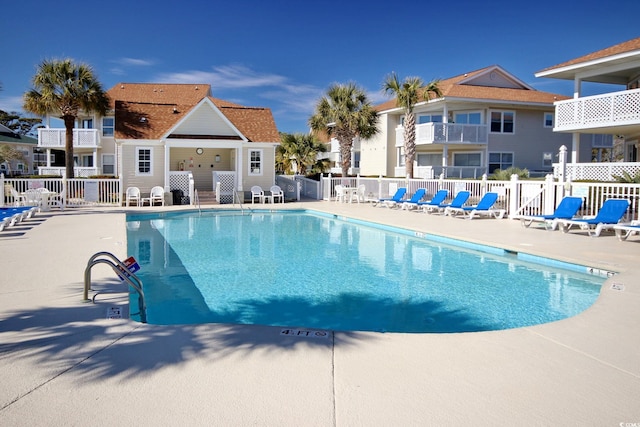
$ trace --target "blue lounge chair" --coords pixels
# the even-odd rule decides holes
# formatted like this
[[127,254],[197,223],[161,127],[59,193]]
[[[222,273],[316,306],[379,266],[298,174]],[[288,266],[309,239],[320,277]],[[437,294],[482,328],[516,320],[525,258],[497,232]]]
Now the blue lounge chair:
[[426,189],[420,188],[414,193],[410,199],[406,200],[400,200],[399,202],[391,201],[387,201],[383,202],[388,205],[386,206],[391,208],[400,206],[404,209],[411,209],[417,206],[419,202],[423,199],[426,194]]
[[640,221],[634,221],[630,223],[620,224],[613,225],[613,228],[617,237],[620,241],[624,241],[631,235],[636,233],[640,234]]
[[407,202],[402,204],[402,209],[408,209],[418,208],[426,206],[438,206],[444,202],[448,195],[448,190],[444,189],[439,189],[436,193],[432,199],[428,201],[419,201],[416,203],[411,203]]
[[402,200],[406,193],[407,189],[403,187],[399,187],[392,198],[381,198],[373,203],[373,206],[378,206],[376,205],[380,204],[383,206],[385,201],[390,201],[399,202]]
[[522,226],[528,228],[533,222],[543,223],[547,230],[556,230],[559,219],[573,219],[582,205],[583,201],[582,197],[564,197],[559,204],[553,213],[549,215],[524,215],[515,218],[520,219]]
[[630,202],[626,199],[607,199],[603,204],[597,214],[594,218],[586,218],[565,220],[558,220],[559,227],[564,233],[568,232],[572,226],[576,225],[582,230],[586,230],[591,237],[598,237],[603,230],[612,229],[623,218],[628,208]]
[[502,219],[507,211],[500,209],[501,210],[492,209],[498,198],[498,193],[486,192],[476,206],[465,206],[458,208],[447,207],[445,210],[445,215],[455,216],[460,212],[463,216],[467,215],[468,219],[472,219],[476,216],[486,216],[498,218]]
[[447,204],[443,203],[436,205],[426,204],[422,206],[424,212],[431,213],[435,211],[439,212],[444,210],[449,207],[454,208],[462,208],[469,198],[470,196],[470,192],[465,190],[459,191],[451,202]]

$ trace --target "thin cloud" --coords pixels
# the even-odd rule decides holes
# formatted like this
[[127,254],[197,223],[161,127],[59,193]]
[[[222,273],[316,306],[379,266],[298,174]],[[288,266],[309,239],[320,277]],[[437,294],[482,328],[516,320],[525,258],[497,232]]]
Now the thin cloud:
[[119,65],[120,66],[128,66],[143,67],[150,66],[154,65],[154,62],[149,60],[136,58],[129,58],[125,57],[112,61],[115,63]]
[[276,86],[284,85],[287,80],[286,77],[275,74],[263,73],[259,73],[244,66],[238,65],[229,65],[225,66],[214,67],[212,71],[203,71],[195,70],[178,73],[171,73],[161,74],[156,80],[171,83],[210,83],[214,91],[229,89],[237,89]]

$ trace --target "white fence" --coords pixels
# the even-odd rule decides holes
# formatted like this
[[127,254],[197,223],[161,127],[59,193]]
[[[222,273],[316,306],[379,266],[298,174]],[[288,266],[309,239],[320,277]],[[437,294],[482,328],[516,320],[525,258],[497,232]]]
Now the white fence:
[[0,206],[12,206],[15,202],[11,189],[15,190],[15,194],[21,194],[30,189],[44,188],[58,195],[63,207],[100,206],[121,206],[121,196],[120,181],[117,179],[67,179],[57,178],[25,179],[5,178],[4,175],[0,175],[0,184],[4,190],[4,196],[0,200]]
[[489,180],[484,177],[480,180],[434,179],[373,178],[353,177],[344,178],[322,177],[322,200],[336,200],[335,185],[340,184],[352,187],[365,185],[365,200],[372,201],[392,196],[396,188],[405,187],[409,196],[421,187],[427,190],[427,199],[431,198],[439,189],[448,189],[450,200],[461,190],[470,191],[471,197],[468,204],[473,205],[487,192],[497,192],[499,196],[496,207],[506,210],[509,217],[513,218],[518,215],[528,215],[551,214],[564,196],[572,195],[583,197],[585,201],[579,215],[596,215],[603,202],[610,198],[624,198],[630,200],[630,207],[624,220],[628,221],[638,219],[638,212],[640,208],[640,184],[596,183],[557,183],[552,176],[548,175],[544,181],[521,181],[515,175],[511,181],[499,181]]
[[[606,181],[615,181],[615,176],[622,176],[623,172],[627,172],[632,177],[640,173],[640,162],[603,162],[599,163],[566,163],[566,177],[571,179],[572,181],[583,180]],[[560,173],[562,167],[560,163],[553,163],[554,177],[559,177]]]

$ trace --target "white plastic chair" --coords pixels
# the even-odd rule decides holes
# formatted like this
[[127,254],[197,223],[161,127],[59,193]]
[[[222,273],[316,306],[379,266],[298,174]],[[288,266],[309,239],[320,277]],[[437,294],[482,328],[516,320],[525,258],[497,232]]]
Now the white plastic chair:
[[163,205],[164,207],[164,188],[160,186],[154,186],[151,190],[150,194],[149,201],[150,206],[154,206],[156,202],[160,202],[162,207]]
[[336,196],[335,201],[338,202],[344,202],[346,197],[346,193],[343,186],[341,184],[337,184],[335,187]]
[[280,199],[280,203],[284,203],[284,193],[282,189],[277,185],[273,185],[270,189],[273,204],[274,203],[276,203],[276,199]]
[[126,190],[126,207],[129,207],[131,202],[135,202],[137,206],[140,206],[141,204],[140,189],[137,187],[128,187]]
[[251,187],[252,199],[252,204],[255,203],[256,198],[257,199],[259,203],[264,203],[264,192],[260,186],[253,186]]
[[13,188],[10,189],[10,194],[13,200],[14,206],[26,206],[26,197],[22,195],[21,195]]
[[351,202],[355,199],[358,203],[366,201],[365,200],[365,196],[366,188],[364,184],[360,184],[355,191],[351,192],[349,201]]

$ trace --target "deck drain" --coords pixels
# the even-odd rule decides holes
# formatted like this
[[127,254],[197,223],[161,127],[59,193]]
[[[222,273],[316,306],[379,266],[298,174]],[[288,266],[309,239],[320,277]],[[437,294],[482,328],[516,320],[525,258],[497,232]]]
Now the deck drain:
[[618,283],[612,283],[611,288],[611,290],[620,291],[624,291],[625,287],[624,284]]

